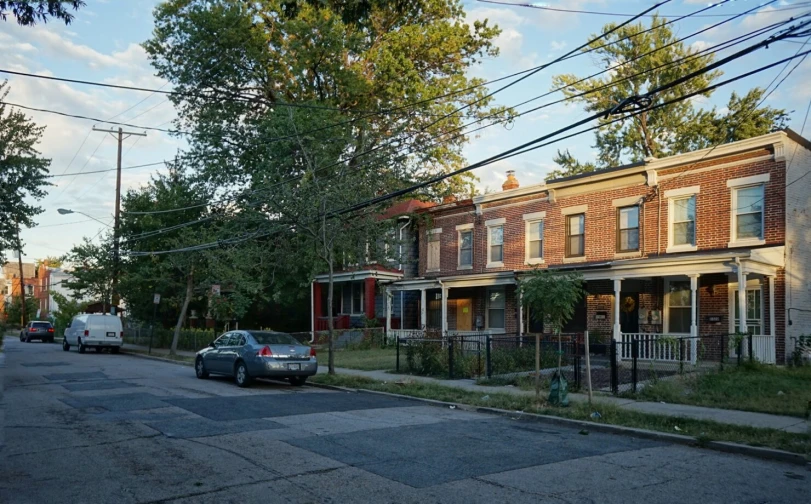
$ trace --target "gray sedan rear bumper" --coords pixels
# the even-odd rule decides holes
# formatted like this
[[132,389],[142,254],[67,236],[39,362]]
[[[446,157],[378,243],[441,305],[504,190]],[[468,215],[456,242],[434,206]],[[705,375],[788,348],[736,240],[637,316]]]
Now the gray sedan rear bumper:
[[305,361],[281,360],[277,360],[270,358],[257,358],[257,360],[249,364],[249,373],[254,377],[278,377],[301,376],[312,376],[317,373],[318,365],[315,359]]

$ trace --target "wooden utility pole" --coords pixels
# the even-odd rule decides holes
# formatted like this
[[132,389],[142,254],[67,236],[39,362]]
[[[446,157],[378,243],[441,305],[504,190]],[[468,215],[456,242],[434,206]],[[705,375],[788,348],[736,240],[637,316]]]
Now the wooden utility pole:
[[120,205],[122,158],[122,148],[123,140],[132,136],[146,136],[146,133],[132,132],[125,132],[120,126],[116,131],[112,129],[99,129],[94,126],[92,130],[109,133],[117,139],[118,144],[117,157],[116,196],[115,202],[114,233],[113,272],[111,295],[111,305],[117,307],[119,300],[118,301],[117,287],[119,272],[119,253],[120,245],[119,241],[120,213]]
[[26,325],[26,312],[25,287],[23,266],[22,257],[22,250],[20,236],[20,228],[18,223],[17,226],[17,245],[18,259],[20,283],[21,308],[21,325],[24,329]]

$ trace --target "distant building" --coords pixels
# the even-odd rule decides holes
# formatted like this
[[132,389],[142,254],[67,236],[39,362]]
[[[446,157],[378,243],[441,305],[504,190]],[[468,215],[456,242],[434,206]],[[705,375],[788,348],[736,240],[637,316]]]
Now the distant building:
[[7,263],[0,268],[0,311],[4,317],[8,305],[14,297],[19,296],[24,285],[26,297],[37,300],[38,306],[38,318],[42,319],[48,316],[50,309],[51,270],[44,264],[23,263],[21,276],[19,264]]

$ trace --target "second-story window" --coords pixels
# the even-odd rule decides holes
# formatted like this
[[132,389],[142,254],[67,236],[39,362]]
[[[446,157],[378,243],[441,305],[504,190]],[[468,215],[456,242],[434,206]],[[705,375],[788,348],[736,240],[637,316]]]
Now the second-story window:
[[585,214],[566,215],[566,236],[565,253],[566,257],[581,257],[585,256]]
[[496,264],[503,263],[503,225],[488,226],[488,264]]
[[528,233],[527,241],[528,245],[528,252],[527,257],[528,261],[538,260],[543,258],[544,223],[543,219],[538,221],[531,221],[527,223]]
[[459,268],[472,267],[473,263],[473,229],[468,229],[459,231]]
[[634,205],[617,209],[617,252],[634,252],[639,250],[639,206]]
[[441,228],[429,230],[427,237],[427,271],[438,271],[440,268],[440,238],[442,230]]
[[671,223],[672,229],[672,246],[695,246],[696,197],[694,196],[681,198],[676,198],[672,200],[672,219]]
[[764,185],[754,186],[739,188],[734,191],[733,208],[735,209],[734,214],[734,240],[763,239],[763,215]]

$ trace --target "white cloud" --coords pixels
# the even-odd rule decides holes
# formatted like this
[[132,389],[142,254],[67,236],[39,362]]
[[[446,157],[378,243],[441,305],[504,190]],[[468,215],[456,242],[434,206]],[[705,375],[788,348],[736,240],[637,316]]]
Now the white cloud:
[[567,43],[564,41],[558,41],[554,40],[550,42],[550,47],[553,52],[557,52],[561,51],[567,47]]

